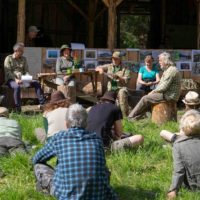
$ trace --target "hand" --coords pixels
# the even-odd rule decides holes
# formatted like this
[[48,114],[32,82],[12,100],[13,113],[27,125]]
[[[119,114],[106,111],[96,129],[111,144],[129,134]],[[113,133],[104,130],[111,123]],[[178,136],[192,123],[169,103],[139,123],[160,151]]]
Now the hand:
[[23,83],[23,81],[19,79],[15,79],[15,81],[18,85]]
[[103,68],[99,67],[98,67],[94,70],[97,71],[101,74],[105,73],[104,72]]
[[172,191],[167,194],[167,199],[170,200],[177,198],[176,197],[176,192],[174,191]]
[[113,76],[113,79],[119,79],[119,76],[115,74],[111,75]]
[[69,80],[69,76],[64,76],[63,78],[64,82],[68,82]]

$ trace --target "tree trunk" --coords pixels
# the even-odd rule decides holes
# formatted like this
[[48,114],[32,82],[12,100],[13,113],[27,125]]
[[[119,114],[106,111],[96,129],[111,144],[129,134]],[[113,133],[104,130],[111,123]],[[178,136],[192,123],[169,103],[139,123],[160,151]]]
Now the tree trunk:
[[25,4],[26,0],[18,0],[18,20],[17,24],[18,22],[17,27],[17,42],[23,42],[24,44],[25,38]]

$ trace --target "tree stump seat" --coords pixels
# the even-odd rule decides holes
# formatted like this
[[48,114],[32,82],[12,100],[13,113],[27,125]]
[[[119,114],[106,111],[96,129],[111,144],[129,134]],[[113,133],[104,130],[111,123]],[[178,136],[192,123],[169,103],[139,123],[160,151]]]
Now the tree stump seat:
[[177,103],[173,101],[164,101],[153,105],[152,108],[152,112],[151,121],[157,124],[161,124],[165,123],[169,121],[177,121]]

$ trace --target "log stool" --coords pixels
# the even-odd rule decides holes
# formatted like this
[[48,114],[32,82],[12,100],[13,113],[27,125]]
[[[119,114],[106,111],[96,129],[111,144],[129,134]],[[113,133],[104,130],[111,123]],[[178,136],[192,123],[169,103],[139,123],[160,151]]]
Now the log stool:
[[152,106],[152,114],[151,118],[152,122],[156,123],[157,124],[161,124],[165,123],[169,121],[177,121],[177,104],[176,102],[168,101],[170,102],[166,101],[165,102],[161,102]]

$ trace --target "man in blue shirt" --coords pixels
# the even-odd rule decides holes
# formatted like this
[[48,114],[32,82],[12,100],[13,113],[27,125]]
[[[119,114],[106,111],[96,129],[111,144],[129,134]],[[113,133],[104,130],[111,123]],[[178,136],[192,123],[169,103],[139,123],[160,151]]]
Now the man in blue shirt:
[[[87,120],[87,114],[85,109],[80,104],[72,104],[69,108],[66,114],[66,124],[69,130],[57,132],[41,150],[37,152],[33,159],[34,169],[37,182],[37,187],[61,200],[85,200],[109,200],[113,200],[117,199],[109,184],[108,169],[107,171],[103,145],[101,139],[94,133],[87,132],[85,129]],[[56,156],[58,160],[55,171],[51,166],[46,165],[46,162],[51,158]]]

